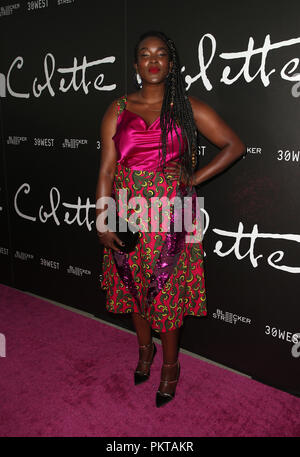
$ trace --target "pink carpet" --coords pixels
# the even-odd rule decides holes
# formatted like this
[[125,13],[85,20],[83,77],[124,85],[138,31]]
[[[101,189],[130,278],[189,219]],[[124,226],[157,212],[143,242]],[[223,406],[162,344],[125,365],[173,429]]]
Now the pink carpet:
[[281,391],[184,354],[180,354],[181,374],[175,399],[169,404],[158,410],[155,406],[155,393],[158,386],[162,357],[160,344],[152,369],[150,381],[138,386],[133,385],[133,371],[136,365],[138,353],[136,336],[29,295],[0,284],[0,332],[6,337],[6,357],[0,357],[0,437],[51,437],[58,436],[73,437],[77,436],[124,437],[300,437],[300,399]]

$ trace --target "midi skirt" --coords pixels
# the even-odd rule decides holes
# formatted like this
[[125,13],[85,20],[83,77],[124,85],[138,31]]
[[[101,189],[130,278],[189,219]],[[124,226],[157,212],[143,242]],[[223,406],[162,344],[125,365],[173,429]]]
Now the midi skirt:
[[[206,316],[207,312],[203,257],[202,234],[202,226],[199,233],[199,215],[196,211],[197,195],[194,187],[189,188],[170,175],[158,171],[136,170],[117,163],[113,185],[112,195],[116,203],[116,214],[126,218],[139,224],[139,241],[131,253],[117,252],[110,248],[104,247],[100,280],[100,286],[106,294],[106,309],[113,313],[138,313],[146,319],[155,332],[167,332],[182,327],[184,316]],[[191,224],[197,225],[197,229],[187,231],[184,224],[188,213]],[[176,225],[181,217],[182,224]],[[173,204],[177,200],[177,206]],[[124,195],[126,200],[124,205]]]

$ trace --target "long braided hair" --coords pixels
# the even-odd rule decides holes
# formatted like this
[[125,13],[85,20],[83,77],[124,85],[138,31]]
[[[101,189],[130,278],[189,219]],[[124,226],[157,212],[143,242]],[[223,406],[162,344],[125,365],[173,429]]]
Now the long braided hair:
[[[198,164],[198,148],[200,136],[199,132],[195,124],[194,118],[190,102],[187,96],[183,78],[181,74],[181,68],[178,53],[174,41],[167,37],[163,32],[151,30],[141,35],[134,49],[134,62],[138,63],[138,48],[141,41],[149,37],[157,37],[164,41],[168,48],[169,58],[173,63],[171,71],[165,81],[165,89],[160,118],[160,125],[162,133],[161,137],[162,151],[162,168],[164,173],[166,164],[167,144],[167,136],[170,131],[173,144],[173,131],[175,130],[180,146],[181,168],[180,179],[183,175],[185,179],[189,184],[194,171]],[[180,138],[177,130],[177,126],[181,127],[182,136],[186,139],[187,147],[182,151]],[[135,82],[138,88],[141,88],[137,81],[135,72]]]

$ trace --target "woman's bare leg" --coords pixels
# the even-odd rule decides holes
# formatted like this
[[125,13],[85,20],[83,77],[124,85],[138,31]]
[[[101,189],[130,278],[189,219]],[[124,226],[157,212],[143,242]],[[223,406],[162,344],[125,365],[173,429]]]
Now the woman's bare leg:
[[[167,332],[163,333],[161,331],[160,335],[162,343],[163,351],[163,363],[172,364],[176,362],[178,358],[179,344],[180,328]],[[175,380],[177,377],[178,366],[176,365],[173,367],[166,367],[162,366],[161,373],[161,380]],[[176,383],[171,384],[167,385],[160,383],[159,389],[161,393],[173,393],[176,388]]]
[[[139,346],[150,345],[152,342],[151,327],[147,320],[138,313],[132,313],[132,318],[133,322],[136,332]],[[152,360],[153,352],[153,345],[148,348],[149,349],[144,349],[139,351],[139,360],[148,362]],[[136,370],[141,371],[145,371],[145,373],[148,371],[147,366],[145,369],[145,364],[138,363]]]

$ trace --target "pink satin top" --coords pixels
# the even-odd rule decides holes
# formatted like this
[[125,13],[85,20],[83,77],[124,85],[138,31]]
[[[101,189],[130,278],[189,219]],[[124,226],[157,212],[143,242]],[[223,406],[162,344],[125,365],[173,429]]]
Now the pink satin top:
[[[159,165],[160,160],[159,151],[159,146],[161,137],[160,116],[149,126],[141,116],[126,109],[126,106],[118,117],[116,132],[113,138],[118,154],[117,162],[129,168],[136,170],[158,171],[162,168]],[[171,132],[168,133],[167,146],[166,165],[170,160],[180,160],[180,153],[179,142],[175,130],[173,130],[173,145],[172,143]],[[183,139],[181,129],[177,126],[177,132],[179,135],[181,143],[181,155],[186,145],[186,139]]]

